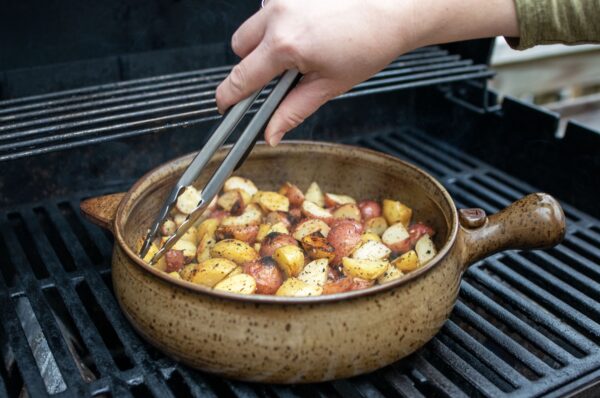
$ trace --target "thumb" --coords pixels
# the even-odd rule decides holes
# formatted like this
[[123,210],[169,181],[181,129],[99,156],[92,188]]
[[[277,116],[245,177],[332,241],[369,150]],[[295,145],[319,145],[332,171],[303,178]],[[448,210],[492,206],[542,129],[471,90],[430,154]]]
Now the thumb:
[[335,95],[327,95],[334,91],[327,89],[327,82],[323,79],[306,75],[299,83],[284,99],[272,117],[265,131],[265,139],[268,144],[275,147],[281,140],[285,133],[294,128],[304,121],[307,117],[314,113],[317,109]]

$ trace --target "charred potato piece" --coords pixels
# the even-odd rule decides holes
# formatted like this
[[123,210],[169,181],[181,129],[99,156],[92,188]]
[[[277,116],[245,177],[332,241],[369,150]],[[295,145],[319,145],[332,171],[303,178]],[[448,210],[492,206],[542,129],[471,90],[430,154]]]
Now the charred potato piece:
[[376,260],[383,260],[388,258],[391,254],[391,250],[384,244],[373,240],[368,241],[363,243],[355,249],[352,253],[351,257],[355,259]]
[[254,294],[257,290],[257,284],[252,276],[245,274],[241,273],[226,278],[219,282],[214,286],[214,290],[223,291],[232,293],[243,294]]
[[348,204],[356,204],[356,203],[355,199],[347,195],[339,195],[331,193],[326,193],[324,196],[324,200],[325,206],[330,207],[334,207],[343,205]]
[[300,280],[296,278],[288,278],[281,286],[277,291],[275,295],[280,296],[303,297],[322,295],[323,288],[318,286],[309,284]]
[[233,215],[238,216],[242,214],[245,208],[246,204],[240,190],[233,190],[226,192],[220,196],[217,202],[218,206],[222,209],[229,212]]
[[365,230],[369,232],[372,232],[380,236],[382,236],[385,231],[389,226],[385,218],[383,217],[375,217],[370,219],[365,222]]
[[185,279],[193,283],[209,287],[213,287],[228,276],[231,272],[235,270],[237,266],[234,262],[224,258],[212,258],[201,262],[203,263],[188,266],[180,275]]
[[223,226],[235,226],[258,225],[262,222],[262,213],[259,207],[255,204],[250,204],[245,208],[244,212],[239,216],[230,216],[224,217],[220,224]]
[[278,193],[287,197],[289,201],[290,206],[295,207],[301,206],[304,200],[304,195],[300,189],[295,185],[289,182],[285,182],[280,188]]
[[183,214],[188,215],[197,207],[200,201],[201,197],[200,193],[197,189],[192,186],[187,186],[184,190],[179,196],[176,201],[176,208],[179,212]]
[[257,252],[249,245],[245,242],[234,239],[226,239],[216,243],[210,251],[211,257],[218,257],[227,259],[237,264],[241,265],[247,262],[255,260],[259,257]]
[[266,294],[270,295],[275,294],[283,282],[284,278],[282,272],[275,261],[270,257],[264,257],[261,259],[244,264],[243,268],[243,272],[253,277],[256,283],[256,293],[261,294]]
[[267,235],[261,244],[260,255],[264,257],[267,256],[273,256],[276,250],[281,247],[291,245],[298,245],[298,242],[291,236],[287,234],[283,234],[275,232],[273,232]]
[[401,278],[404,274],[401,270],[394,266],[389,266],[383,274],[377,278],[377,282],[380,284],[386,283],[397,279]]
[[351,219],[360,222],[362,217],[360,210],[356,204],[349,203],[339,206],[333,213],[333,217],[336,219]]
[[331,264],[337,265],[341,263],[343,257],[349,256],[361,241],[362,225],[351,220],[342,220],[333,226],[327,237],[327,241],[335,248],[335,256]]
[[259,231],[259,227],[256,225],[248,225],[244,226],[219,226],[215,233],[216,240],[233,239],[240,240],[245,242],[249,244],[253,244],[256,240],[257,235]]
[[237,176],[233,176],[225,181],[223,190],[226,192],[234,190],[241,190],[247,193],[251,197],[256,194],[258,190],[255,184],[251,180]]
[[331,229],[324,221],[317,219],[310,219],[301,222],[296,226],[292,235],[296,239],[300,241],[306,236],[317,232],[326,237],[327,237]]
[[383,214],[385,218],[390,225],[398,223],[402,223],[405,227],[409,226],[412,215],[412,209],[401,203],[402,202],[386,199],[383,202]]
[[252,200],[254,203],[258,203],[261,208],[266,212],[273,212],[275,211],[288,212],[290,203],[287,197],[276,192],[266,191],[259,191],[253,196]]
[[363,219],[366,220],[381,216],[381,206],[377,202],[370,200],[365,200],[358,203],[359,208]]
[[327,259],[317,259],[305,265],[302,271],[298,276],[298,279],[311,285],[324,286],[327,281],[328,275],[328,263]]
[[410,237],[408,232],[402,223],[399,222],[391,226],[384,232],[382,236],[382,240],[389,248],[395,252],[402,253],[408,251],[410,248]]
[[304,196],[305,201],[310,201],[317,205],[321,207],[325,206],[325,202],[323,192],[319,186],[316,182],[312,182],[305,193]]
[[386,260],[369,260],[355,259],[348,257],[344,257],[342,260],[344,273],[349,276],[360,278],[367,280],[374,280],[381,276],[388,268],[390,263]]
[[288,277],[295,277],[301,272],[305,264],[304,253],[297,245],[288,245],[287,246],[283,246],[276,249],[273,255],[273,259],[277,262],[278,265],[286,275]]
[[425,234],[416,242],[415,247],[415,251],[419,259],[420,264],[424,265],[436,255],[437,251],[434,244],[429,235]]
[[304,216],[310,219],[318,219],[323,221],[328,224],[333,221],[333,214],[328,210],[321,207],[310,201],[306,200],[302,203],[301,209]]
[[328,243],[327,238],[323,237],[320,233],[316,233],[309,235],[305,236],[302,240],[302,246],[308,255],[312,259],[324,259],[327,261],[331,261],[335,256],[335,250],[333,246]]
[[393,260],[391,264],[401,271],[404,272],[409,272],[413,271],[419,267],[420,263],[419,258],[417,254],[414,250],[412,250],[405,253],[399,257]]

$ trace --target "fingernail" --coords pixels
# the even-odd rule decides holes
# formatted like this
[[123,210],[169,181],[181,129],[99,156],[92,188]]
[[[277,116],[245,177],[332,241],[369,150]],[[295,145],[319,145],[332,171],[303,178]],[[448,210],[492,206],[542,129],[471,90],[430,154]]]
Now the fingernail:
[[282,138],[285,133],[283,132],[279,132],[272,135],[269,140],[269,145],[272,147],[274,147],[278,145],[282,139]]

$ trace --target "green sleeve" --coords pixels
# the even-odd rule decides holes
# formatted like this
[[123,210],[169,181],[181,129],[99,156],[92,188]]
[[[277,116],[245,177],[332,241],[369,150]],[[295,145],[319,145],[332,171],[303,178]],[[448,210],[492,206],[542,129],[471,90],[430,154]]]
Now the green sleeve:
[[507,38],[507,41],[512,48],[519,49],[525,49],[540,44],[562,43],[567,44],[600,43],[600,0],[515,0],[520,33],[520,38]]

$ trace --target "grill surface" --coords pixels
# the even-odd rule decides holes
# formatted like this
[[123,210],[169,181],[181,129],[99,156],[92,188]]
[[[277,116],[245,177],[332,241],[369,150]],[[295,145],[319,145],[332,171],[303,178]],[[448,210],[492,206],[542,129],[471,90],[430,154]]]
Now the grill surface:
[[[229,73],[230,65],[213,68],[103,85],[4,101],[0,101],[0,161],[12,159],[95,143],[197,124],[218,117],[214,100],[214,91],[219,82]],[[471,79],[485,79],[493,75],[486,65],[475,65],[472,60],[464,59],[436,46],[419,49],[402,56],[370,80],[360,84],[338,98],[345,98],[362,95]]]
[[[110,267],[112,240],[108,234],[83,220],[78,211],[79,201],[85,197],[126,189],[130,182],[71,197],[26,204],[0,212],[0,310],[3,315],[0,331],[1,348],[5,366],[0,368],[0,396],[18,396],[24,385],[31,396],[42,396],[49,391],[59,396],[101,395],[146,397],[191,396],[279,397],[314,396],[371,397],[393,396],[428,397],[558,395],[573,391],[583,384],[597,382],[600,373],[600,222],[565,205],[569,226],[565,242],[556,248],[542,252],[510,252],[496,255],[471,267],[464,278],[459,301],[450,319],[436,337],[422,349],[408,358],[372,374],[334,382],[308,386],[273,386],[241,383],[198,372],[177,364],[143,342],[124,319],[111,290]],[[493,212],[535,189],[419,131],[406,129],[387,132],[354,143],[395,155],[417,164],[440,179],[453,195],[458,206],[477,207]],[[36,319],[25,319],[21,307],[32,308]],[[21,325],[27,322],[39,325],[26,335]],[[45,381],[41,374],[55,376]]]

